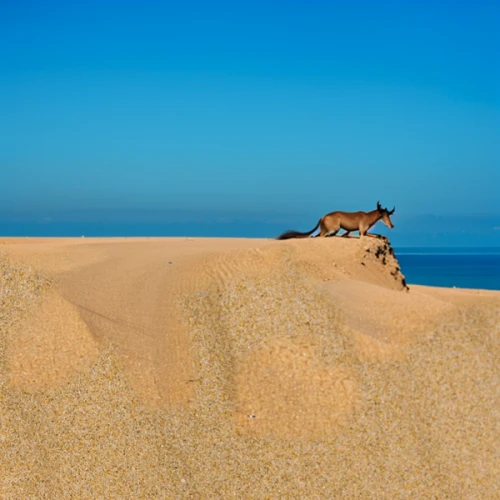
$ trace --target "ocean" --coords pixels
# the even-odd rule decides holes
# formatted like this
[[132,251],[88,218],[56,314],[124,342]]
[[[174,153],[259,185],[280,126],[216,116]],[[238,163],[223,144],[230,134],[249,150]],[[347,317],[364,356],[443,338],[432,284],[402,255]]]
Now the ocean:
[[395,253],[399,261],[401,270],[405,277],[408,284],[428,285],[433,286],[479,289],[500,290],[500,248],[490,247],[465,247],[459,248],[433,247],[395,247]]

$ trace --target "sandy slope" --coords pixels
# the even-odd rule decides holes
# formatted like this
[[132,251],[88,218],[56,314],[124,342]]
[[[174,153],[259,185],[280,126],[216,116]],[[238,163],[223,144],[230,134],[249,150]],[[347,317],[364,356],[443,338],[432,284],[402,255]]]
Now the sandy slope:
[[31,282],[37,274],[53,280],[49,289],[34,292],[30,305],[7,321],[15,307],[4,299],[0,327],[2,337],[0,463],[4,470],[1,497],[9,498],[75,496],[137,497],[332,498],[494,498],[500,491],[496,472],[499,467],[499,347],[500,293],[407,286],[386,240],[329,238],[284,241],[235,239],[0,239],[0,255],[7,255],[16,279],[0,281],[7,293],[24,305]]

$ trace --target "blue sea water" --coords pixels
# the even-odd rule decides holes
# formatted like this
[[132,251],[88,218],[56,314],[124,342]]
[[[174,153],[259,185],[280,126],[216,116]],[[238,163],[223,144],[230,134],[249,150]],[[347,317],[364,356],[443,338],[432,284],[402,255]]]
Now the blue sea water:
[[500,290],[500,248],[455,248],[405,247],[399,248],[395,247],[395,253],[400,264],[401,270],[405,277],[408,284],[414,284],[435,286],[479,289]]

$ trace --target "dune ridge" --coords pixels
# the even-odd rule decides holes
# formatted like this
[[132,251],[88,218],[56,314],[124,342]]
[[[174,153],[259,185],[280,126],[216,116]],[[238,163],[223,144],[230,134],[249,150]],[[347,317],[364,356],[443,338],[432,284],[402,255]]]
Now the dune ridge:
[[[500,302],[500,293],[407,287],[397,261],[386,240],[318,238],[294,241],[174,239],[40,241],[0,245],[2,272],[0,276],[0,461],[2,498],[87,497],[210,498],[496,498],[500,492],[499,478]],[[37,359],[52,358],[51,370],[38,372]]]

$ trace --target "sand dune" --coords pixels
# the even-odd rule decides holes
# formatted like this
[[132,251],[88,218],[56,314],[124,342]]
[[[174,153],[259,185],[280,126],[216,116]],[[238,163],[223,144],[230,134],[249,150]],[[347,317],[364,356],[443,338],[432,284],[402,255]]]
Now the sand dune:
[[387,240],[330,238],[281,241],[240,239],[146,238],[138,239],[0,239],[0,340],[0,457],[2,498],[116,497],[133,498],[499,498],[499,467],[500,293],[408,286]]
[[10,384],[26,391],[38,391],[48,389],[66,382],[73,376],[90,365],[97,358],[98,350],[96,341],[80,317],[78,308],[64,299],[54,290],[43,297],[38,307],[32,311],[19,327],[15,329],[7,349],[7,369]]

